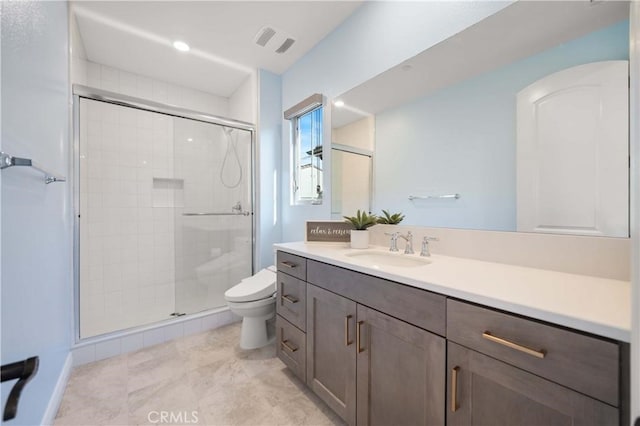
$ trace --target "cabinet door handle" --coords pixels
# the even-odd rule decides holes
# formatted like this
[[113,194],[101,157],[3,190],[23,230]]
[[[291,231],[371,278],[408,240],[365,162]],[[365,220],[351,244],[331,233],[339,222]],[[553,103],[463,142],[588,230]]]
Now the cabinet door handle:
[[281,264],[286,267],[289,268],[293,268],[297,267],[297,264],[289,261],[282,261]]
[[451,411],[456,412],[459,407],[457,401],[457,389],[458,373],[460,369],[459,365],[452,368],[451,375]]
[[348,346],[353,343],[353,342],[349,340],[349,324],[350,320],[352,317],[352,315],[347,315],[345,318],[344,326],[345,332],[345,346]]
[[516,350],[520,351],[537,358],[543,359],[546,354],[544,350],[535,350],[499,337],[493,336],[489,331],[485,331],[482,335],[482,337],[493,342],[503,345]]
[[357,336],[356,338],[357,342],[357,352],[360,353],[364,351],[361,346],[361,329],[364,322],[365,321],[358,321],[357,324],[357,328],[356,332]]
[[283,340],[282,339],[281,344],[282,349],[286,350],[292,353],[297,351],[298,349],[298,348],[293,346],[288,343],[288,340]]
[[294,303],[298,303],[298,299],[290,295],[284,294],[282,294],[281,298],[282,302],[288,302],[294,304]]

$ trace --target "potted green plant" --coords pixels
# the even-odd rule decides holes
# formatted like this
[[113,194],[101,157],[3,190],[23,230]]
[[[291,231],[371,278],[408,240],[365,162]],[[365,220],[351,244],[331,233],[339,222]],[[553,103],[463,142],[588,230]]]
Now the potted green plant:
[[344,216],[345,221],[351,224],[354,228],[351,232],[351,248],[362,249],[368,248],[369,242],[369,237],[368,228],[377,224],[377,216],[374,214],[368,214],[364,211],[358,210],[356,216]]
[[383,214],[384,215],[378,216],[377,223],[381,224],[385,224],[396,225],[400,223],[401,223],[405,216],[400,212],[399,213],[391,214],[387,211],[386,210],[382,210]]

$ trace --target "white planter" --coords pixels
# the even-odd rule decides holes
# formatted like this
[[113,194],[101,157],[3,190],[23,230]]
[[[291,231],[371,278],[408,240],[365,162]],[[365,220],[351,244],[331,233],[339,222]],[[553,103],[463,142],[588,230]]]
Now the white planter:
[[351,230],[350,238],[351,244],[351,248],[356,249],[364,249],[368,248],[369,242],[369,230]]

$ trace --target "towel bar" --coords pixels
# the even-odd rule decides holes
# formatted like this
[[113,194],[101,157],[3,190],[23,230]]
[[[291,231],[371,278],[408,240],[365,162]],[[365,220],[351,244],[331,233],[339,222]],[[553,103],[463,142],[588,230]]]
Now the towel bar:
[[35,162],[30,159],[26,158],[14,157],[4,152],[0,152],[0,170],[15,166],[25,166],[30,167],[45,175],[45,183],[48,184],[54,182],[65,182],[66,178],[51,173],[43,168]]
[[408,199],[411,201],[416,200],[437,199],[458,199],[461,197],[460,194],[456,193],[454,194],[437,195],[419,196],[409,195]]

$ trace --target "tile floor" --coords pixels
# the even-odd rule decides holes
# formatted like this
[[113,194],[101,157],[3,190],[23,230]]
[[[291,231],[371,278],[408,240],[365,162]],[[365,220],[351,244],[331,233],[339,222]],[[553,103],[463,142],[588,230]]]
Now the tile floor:
[[251,351],[239,350],[240,322],[196,335],[186,337],[135,352],[81,366],[73,370],[54,425],[134,425],[167,424],[241,425],[343,425],[342,421],[322,402],[314,395],[276,358],[274,345]]

